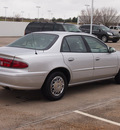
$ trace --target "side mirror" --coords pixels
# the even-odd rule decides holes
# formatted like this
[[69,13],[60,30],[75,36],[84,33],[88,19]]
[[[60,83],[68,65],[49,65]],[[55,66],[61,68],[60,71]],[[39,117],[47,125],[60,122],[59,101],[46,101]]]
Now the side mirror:
[[113,53],[116,52],[115,48],[109,47],[109,53]]

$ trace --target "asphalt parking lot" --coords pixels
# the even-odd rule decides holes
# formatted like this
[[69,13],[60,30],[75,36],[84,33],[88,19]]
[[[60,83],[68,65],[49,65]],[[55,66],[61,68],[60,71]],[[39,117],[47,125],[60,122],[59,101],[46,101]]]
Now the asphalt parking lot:
[[[76,86],[68,88],[68,90],[66,94],[63,99],[59,100],[60,101],[51,102],[45,99],[42,95],[40,91],[31,91],[5,90],[4,88],[0,87],[0,130],[120,130],[120,85],[115,84],[114,80],[105,80],[107,81],[103,81]],[[19,37],[0,37],[0,46],[6,45],[7,44],[17,39]],[[116,43],[107,43],[108,45],[120,50],[120,41]]]

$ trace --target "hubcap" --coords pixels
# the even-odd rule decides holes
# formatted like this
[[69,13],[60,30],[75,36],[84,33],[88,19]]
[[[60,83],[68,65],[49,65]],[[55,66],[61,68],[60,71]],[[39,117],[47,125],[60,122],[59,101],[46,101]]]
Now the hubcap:
[[106,36],[103,36],[102,39],[103,42],[106,42],[107,39]]
[[51,82],[51,91],[54,96],[58,96],[63,92],[64,88],[64,81],[62,77],[58,76],[56,76]]

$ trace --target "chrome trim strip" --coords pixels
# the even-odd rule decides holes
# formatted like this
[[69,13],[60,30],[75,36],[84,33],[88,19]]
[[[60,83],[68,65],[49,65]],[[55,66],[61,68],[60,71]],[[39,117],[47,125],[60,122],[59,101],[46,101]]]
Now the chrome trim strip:
[[106,66],[98,67],[94,67],[94,69],[100,69],[113,68],[117,68],[117,66],[115,65],[113,66]]
[[94,82],[105,80],[110,79],[112,79],[116,76],[112,76],[110,77],[98,79],[87,81],[80,82],[76,83],[72,83],[68,85],[70,86],[78,85],[82,84]]
[[93,66],[92,68],[88,68],[78,69],[73,70],[73,72],[82,71],[94,70]]

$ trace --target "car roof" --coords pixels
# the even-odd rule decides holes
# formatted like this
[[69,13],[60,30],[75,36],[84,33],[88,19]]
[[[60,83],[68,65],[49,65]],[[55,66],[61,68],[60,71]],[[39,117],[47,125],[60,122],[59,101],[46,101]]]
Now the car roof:
[[63,24],[71,25],[75,25],[71,23],[58,22],[41,22],[33,21],[35,22],[30,22],[29,25],[32,24],[60,24],[65,25]]
[[81,32],[73,32],[59,31],[44,31],[40,32],[32,32],[35,33],[40,33],[44,34],[43,33],[48,34],[52,34],[61,35],[65,35],[63,36],[68,35],[80,35],[93,36],[94,38],[94,36],[87,33]]
[[[92,24],[93,27],[94,26],[104,26],[104,25]],[[80,25],[83,26],[90,26],[91,24],[82,24],[84,25]]]

